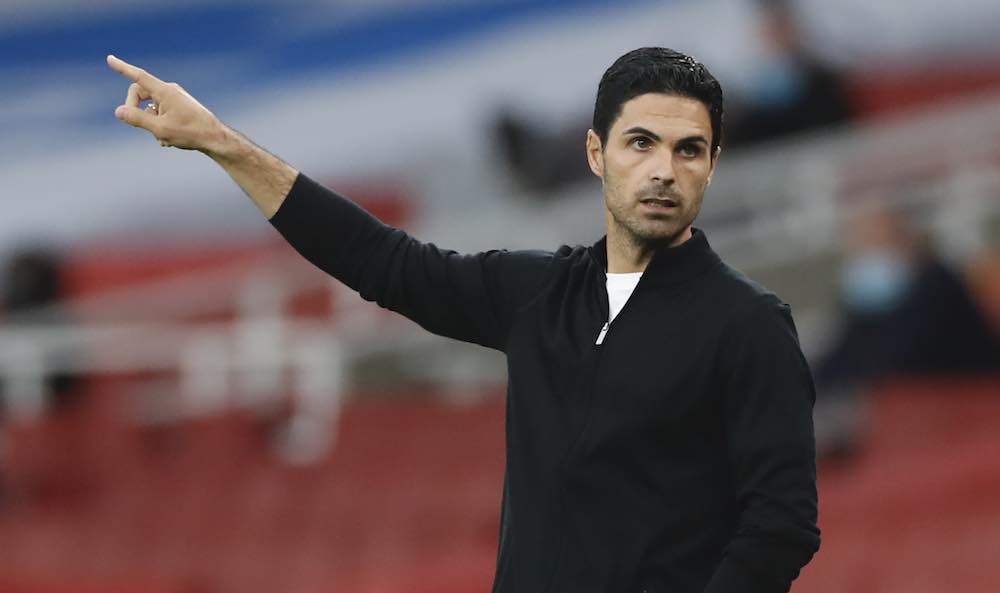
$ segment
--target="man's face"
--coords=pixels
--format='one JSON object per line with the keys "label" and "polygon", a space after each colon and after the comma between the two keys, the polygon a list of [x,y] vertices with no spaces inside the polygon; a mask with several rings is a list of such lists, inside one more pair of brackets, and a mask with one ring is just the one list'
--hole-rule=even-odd
{"label": "man's face", "polygon": [[602,179],[609,241],[626,241],[636,245],[665,242],[671,245],[679,244],[691,237],[691,225],[699,212],[703,196],[714,170],[717,155],[710,152],[712,136],[710,116],[704,104],[696,99],[658,93],[649,93],[635,97],[623,105],[621,114],[611,127],[604,146],[593,130],[588,132],[587,145],[588,161],[593,172]]}

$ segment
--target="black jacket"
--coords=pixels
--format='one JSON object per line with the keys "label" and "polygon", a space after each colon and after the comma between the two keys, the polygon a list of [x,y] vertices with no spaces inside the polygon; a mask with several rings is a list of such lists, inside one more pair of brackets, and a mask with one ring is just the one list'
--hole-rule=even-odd
{"label": "black jacket", "polygon": [[508,357],[507,458],[495,593],[744,593],[785,591],[819,546],[812,419],[813,387],[786,304],[727,266],[712,252],[702,231],[680,246],[658,251],[601,345],[594,344],[608,316],[605,241],[590,247],[564,247],[554,253],[493,251],[465,256],[424,244],[376,220],[358,207],[301,175],[271,222],[302,255],[370,300],[405,315],[435,333],[501,350]]}

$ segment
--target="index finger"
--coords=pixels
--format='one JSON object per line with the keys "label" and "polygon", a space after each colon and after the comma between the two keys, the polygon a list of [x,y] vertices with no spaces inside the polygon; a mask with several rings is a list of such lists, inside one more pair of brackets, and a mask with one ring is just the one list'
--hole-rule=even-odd
{"label": "index finger", "polygon": [[155,77],[144,70],[128,63],[113,55],[107,55],[107,64],[114,70],[129,79],[140,84],[154,95],[166,87],[166,83]]}

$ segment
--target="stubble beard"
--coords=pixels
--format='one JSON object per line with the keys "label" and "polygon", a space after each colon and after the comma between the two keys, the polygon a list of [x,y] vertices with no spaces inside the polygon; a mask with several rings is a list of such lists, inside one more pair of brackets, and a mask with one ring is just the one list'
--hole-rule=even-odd
{"label": "stubble beard", "polygon": [[621,217],[615,211],[610,210],[616,225],[621,232],[618,234],[621,240],[626,242],[633,247],[641,251],[646,251],[672,244],[684,228],[663,227],[657,228],[643,228],[642,221],[631,220],[625,217]]}
{"label": "stubble beard", "polygon": [[[617,233],[620,240],[641,251],[647,251],[660,247],[674,245],[683,233],[689,228],[697,212],[689,212],[694,205],[672,193],[654,190],[645,190],[639,192],[625,210],[611,205],[612,201],[605,197],[608,210],[614,223],[621,232]],[[677,202],[676,212],[671,215],[672,221],[655,221],[643,220],[644,216],[640,211],[640,200],[663,195],[670,197]]]}

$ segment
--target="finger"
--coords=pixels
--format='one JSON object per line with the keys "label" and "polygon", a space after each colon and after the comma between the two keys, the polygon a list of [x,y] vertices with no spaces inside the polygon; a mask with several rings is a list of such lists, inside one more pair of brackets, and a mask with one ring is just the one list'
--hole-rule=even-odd
{"label": "finger", "polygon": [[134,107],[138,107],[141,101],[149,100],[151,97],[147,90],[137,83],[133,83],[129,86],[126,99],[124,105]]}
{"label": "finger", "polygon": [[156,115],[133,106],[121,105],[115,109],[115,116],[119,119],[133,126],[152,132],[156,122]]}
{"label": "finger", "polygon": [[114,70],[134,82],[138,83],[150,92],[153,97],[167,88],[166,83],[142,69],[128,63],[112,55],[107,55],[107,64]]}

